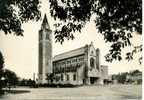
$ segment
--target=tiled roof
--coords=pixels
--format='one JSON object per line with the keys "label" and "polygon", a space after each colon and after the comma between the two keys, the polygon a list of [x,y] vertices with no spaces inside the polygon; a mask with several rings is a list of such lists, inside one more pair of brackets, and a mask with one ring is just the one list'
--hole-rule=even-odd
{"label": "tiled roof", "polygon": [[53,61],[56,61],[68,58],[73,57],[75,56],[84,54],[85,50],[85,48],[83,47],[76,49],[66,52],[63,53],[55,56],[53,57]]}

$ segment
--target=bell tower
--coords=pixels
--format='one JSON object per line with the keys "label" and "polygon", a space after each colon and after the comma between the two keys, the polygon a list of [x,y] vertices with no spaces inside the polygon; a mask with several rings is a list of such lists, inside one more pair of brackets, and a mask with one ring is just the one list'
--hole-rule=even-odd
{"label": "bell tower", "polygon": [[41,27],[41,28],[39,32],[39,52],[38,56],[39,54],[38,60],[39,58],[38,73],[38,83],[42,84],[47,83],[46,76],[47,74],[52,73],[52,32],[49,25],[46,14],[45,13],[44,17]]}

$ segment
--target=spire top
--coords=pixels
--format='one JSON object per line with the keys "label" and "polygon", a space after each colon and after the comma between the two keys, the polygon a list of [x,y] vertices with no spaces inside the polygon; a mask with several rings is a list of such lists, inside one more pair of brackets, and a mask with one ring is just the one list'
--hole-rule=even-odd
{"label": "spire top", "polygon": [[44,18],[42,23],[42,27],[40,28],[44,29],[42,28],[50,29],[50,28],[47,18],[46,14],[45,13]]}

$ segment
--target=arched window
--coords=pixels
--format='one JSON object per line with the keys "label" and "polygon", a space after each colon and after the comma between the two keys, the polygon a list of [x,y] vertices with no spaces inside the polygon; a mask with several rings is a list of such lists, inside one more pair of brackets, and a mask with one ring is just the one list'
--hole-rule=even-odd
{"label": "arched window", "polygon": [[91,68],[94,68],[95,66],[95,62],[94,58],[90,58],[90,64]]}
{"label": "arched window", "polygon": [[46,34],[46,39],[50,40],[49,39],[49,34]]}
{"label": "arched window", "polygon": [[92,54],[95,52],[91,51],[91,55]]}

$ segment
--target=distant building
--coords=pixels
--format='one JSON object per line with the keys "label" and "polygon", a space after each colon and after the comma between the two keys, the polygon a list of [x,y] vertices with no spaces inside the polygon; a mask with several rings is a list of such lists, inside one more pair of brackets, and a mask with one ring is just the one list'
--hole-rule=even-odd
{"label": "distant building", "polygon": [[127,83],[140,84],[142,84],[142,73],[140,72],[141,73],[137,73],[134,75],[127,75],[126,77]]}
{"label": "distant building", "polygon": [[77,49],[73,50],[57,55],[52,58],[52,37],[51,32],[47,19],[46,14],[45,16],[42,25],[41,29],[39,32],[39,83],[47,83],[46,76],[48,74],[53,73],[56,78],[55,78],[53,82],[56,84],[60,83],[61,84],[67,84],[67,83],[80,85],[83,84],[103,84],[104,80],[104,79],[108,79],[108,66],[101,65],[100,62],[100,51],[97,47],[97,49],[95,49],[93,43],[89,44]]}

